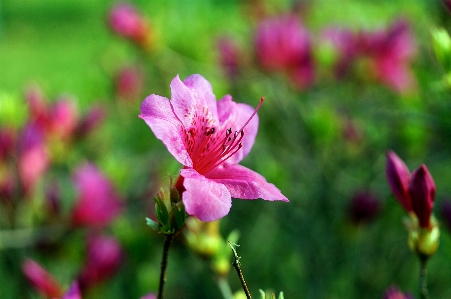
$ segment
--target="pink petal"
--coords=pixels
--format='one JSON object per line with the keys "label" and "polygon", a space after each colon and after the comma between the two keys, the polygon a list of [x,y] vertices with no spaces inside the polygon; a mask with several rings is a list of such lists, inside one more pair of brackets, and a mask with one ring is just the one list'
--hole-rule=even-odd
{"label": "pink petal", "polygon": [[185,128],[189,128],[193,125],[193,121],[203,117],[206,119],[210,119],[214,122],[217,122],[216,100],[212,92],[212,88],[210,84],[206,79],[199,75],[192,75],[185,79],[186,84],[180,80],[178,74],[172,81],[170,85],[171,89],[171,103],[174,112]]}
{"label": "pink petal", "polygon": [[193,215],[203,221],[213,221],[221,218],[228,214],[231,207],[231,196],[226,186],[211,180],[201,175],[193,169],[182,169],[181,174],[184,178],[184,186],[186,190],[183,192],[182,199],[188,214]]}
{"label": "pink petal", "polygon": [[[235,103],[230,95],[226,95],[221,100],[217,102],[219,119],[222,129],[226,129],[230,128],[234,131],[240,130],[247,121],[248,121],[255,109],[249,105],[241,103]],[[242,142],[242,148],[235,154],[227,160],[229,162],[233,164],[238,163],[249,153],[255,141],[258,130],[259,119],[257,113],[249,122],[244,129],[244,136]]]}
{"label": "pink petal", "polygon": [[168,99],[154,94],[152,94],[144,100],[141,106],[141,114],[138,116],[143,119],[151,129],[157,138],[161,140],[165,145],[170,153],[182,164],[186,166],[192,166],[192,161],[183,143],[181,129],[182,131],[182,124],[175,114]]}
{"label": "pink petal", "polygon": [[268,183],[264,177],[257,173],[243,166],[237,164],[233,165],[225,163],[214,169],[207,174],[207,178],[217,183],[224,184],[230,192],[231,196],[235,198],[246,199],[255,199],[260,198],[272,201],[276,200],[289,201],[274,184]]}

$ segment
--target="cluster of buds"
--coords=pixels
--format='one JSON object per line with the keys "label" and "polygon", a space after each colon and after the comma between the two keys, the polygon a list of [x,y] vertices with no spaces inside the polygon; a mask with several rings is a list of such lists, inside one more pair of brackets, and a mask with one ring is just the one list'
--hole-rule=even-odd
{"label": "cluster of buds", "polygon": [[174,235],[184,226],[187,215],[179,192],[171,183],[169,188],[161,188],[158,194],[154,199],[155,207],[155,215],[158,222],[155,221],[149,218],[146,218],[147,224],[149,226],[156,231],[168,235]]}
{"label": "cluster of buds", "polygon": [[409,219],[405,223],[409,233],[409,245],[412,250],[422,258],[425,259],[433,255],[437,249],[439,241],[439,229],[438,222],[432,214],[432,209],[434,204],[436,189],[434,181],[427,168],[424,164],[411,173],[405,164],[392,150],[387,153],[387,161],[386,172],[389,185],[394,195],[409,215]]}

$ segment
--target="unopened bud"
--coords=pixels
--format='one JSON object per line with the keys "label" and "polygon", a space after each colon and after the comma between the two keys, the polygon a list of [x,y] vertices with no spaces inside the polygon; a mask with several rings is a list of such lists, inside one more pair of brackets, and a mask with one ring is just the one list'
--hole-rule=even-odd
{"label": "unopened bud", "polygon": [[424,228],[418,227],[417,229],[409,231],[409,237],[408,241],[410,249],[423,258],[427,258],[431,256],[435,253],[437,249],[439,244],[440,230],[437,221],[433,218],[431,218],[431,229]]}

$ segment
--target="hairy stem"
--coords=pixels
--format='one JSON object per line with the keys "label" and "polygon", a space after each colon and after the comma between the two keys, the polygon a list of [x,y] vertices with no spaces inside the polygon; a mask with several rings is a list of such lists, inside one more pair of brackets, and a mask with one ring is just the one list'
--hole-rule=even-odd
{"label": "hairy stem", "polygon": [[423,299],[428,299],[429,297],[427,286],[426,276],[427,272],[427,257],[420,256],[420,273],[419,278],[420,294],[420,298]]}
{"label": "hairy stem", "polygon": [[165,234],[165,239],[164,243],[163,252],[160,270],[160,274],[159,287],[158,292],[157,299],[163,299],[163,296],[164,284],[166,280],[166,272],[168,261],[169,251],[173,236],[172,234],[167,234],[166,236]]}
{"label": "hairy stem", "polygon": [[239,261],[240,257],[238,256],[235,248],[236,244],[233,244],[229,241],[228,240],[229,245],[231,248],[233,252],[234,256],[234,260],[233,264],[232,264],[237,272],[238,275],[240,280],[247,299],[252,299],[251,295],[245,281],[240,267],[240,263]]}

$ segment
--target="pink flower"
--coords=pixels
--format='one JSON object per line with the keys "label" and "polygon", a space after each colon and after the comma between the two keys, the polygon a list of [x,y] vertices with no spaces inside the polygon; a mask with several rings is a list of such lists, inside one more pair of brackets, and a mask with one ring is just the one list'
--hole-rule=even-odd
{"label": "pink flower", "polygon": [[22,270],[25,275],[29,281],[32,285],[37,291],[45,296],[52,298],[61,296],[63,292],[62,288],[55,278],[50,274],[36,262],[31,259],[26,259],[22,265]]}
{"label": "pink flower", "polygon": [[52,135],[57,136],[64,140],[68,140],[72,135],[77,127],[78,121],[78,112],[74,100],[70,98],[66,97],[58,100],[53,106],[49,107],[48,112],[49,119],[47,126],[47,131]]}
{"label": "pink flower", "polygon": [[118,270],[123,258],[123,253],[119,243],[115,238],[99,235],[91,235],[88,239],[87,255],[84,267],[79,276],[80,289],[84,290],[105,280],[112,276]]}
{"label": "pink flower", "polygon": [[103,107],[99,105],[95,105],[88,111],[86,115],[84,115],[80,122],[78,124],[76,129],[76,133],[77,137],[83,137],[90,133],[92,131],[104,120],[106,112],[104,107]]}
{"label": "pink flower", "polygon": [[142,103],[140,117],[148,124],[158,139],[162,140],[169,151],[184,167],[181,171],[176,186],[182,192],[182,199],[188,214],[193,215],[204,221],[213,221],[227,215],[231,207],[231,197],[245,199],[288,200],[274,185],[267,182],[264,177],[253,171],[238,164],[250,151],[254,143],[258,128],[257,110],[245,104],[235,103],[229,94],[217,102],[209,82],[199,75],[191,75],[182,82],[177,75],[171,83],[171,100],[154,94],[147,97]]}
{"label": "pink flower", "polygon": [[239,72],[239,60],[240,52],[238,47],[236,43],[232,38],[226,37],[221,37],[217,42],[217,46],[219,54],[220,63],[224,72],[229,78],[233,78],[237,76]]}
{"label": "pink flower", "polygon": [[152,293],[150,293],[146,295],[141,297],[140,299],[156,299],[156,296]]}
{"label": "pink flower", "polygon": [[409,192],[412,202],[412,207],[414,211],[418,218],[420,227],[430,228],[430,219],[432,211],[434,204],[436,189],[435,183],[426,166],[423,164],[417,169],[413,172],[409,184]]}
{"label": "pink flower", "polygon": [[77,169],[74,177],[74,181],[79,193],[76,203],[72,211],[72,224],[75,226],[81,226],[85,225],[92,226],[102,226],[106,225],[114,219],[122,210],[122,204],[118,196],[108,180],[93,164],[85,164]]}

